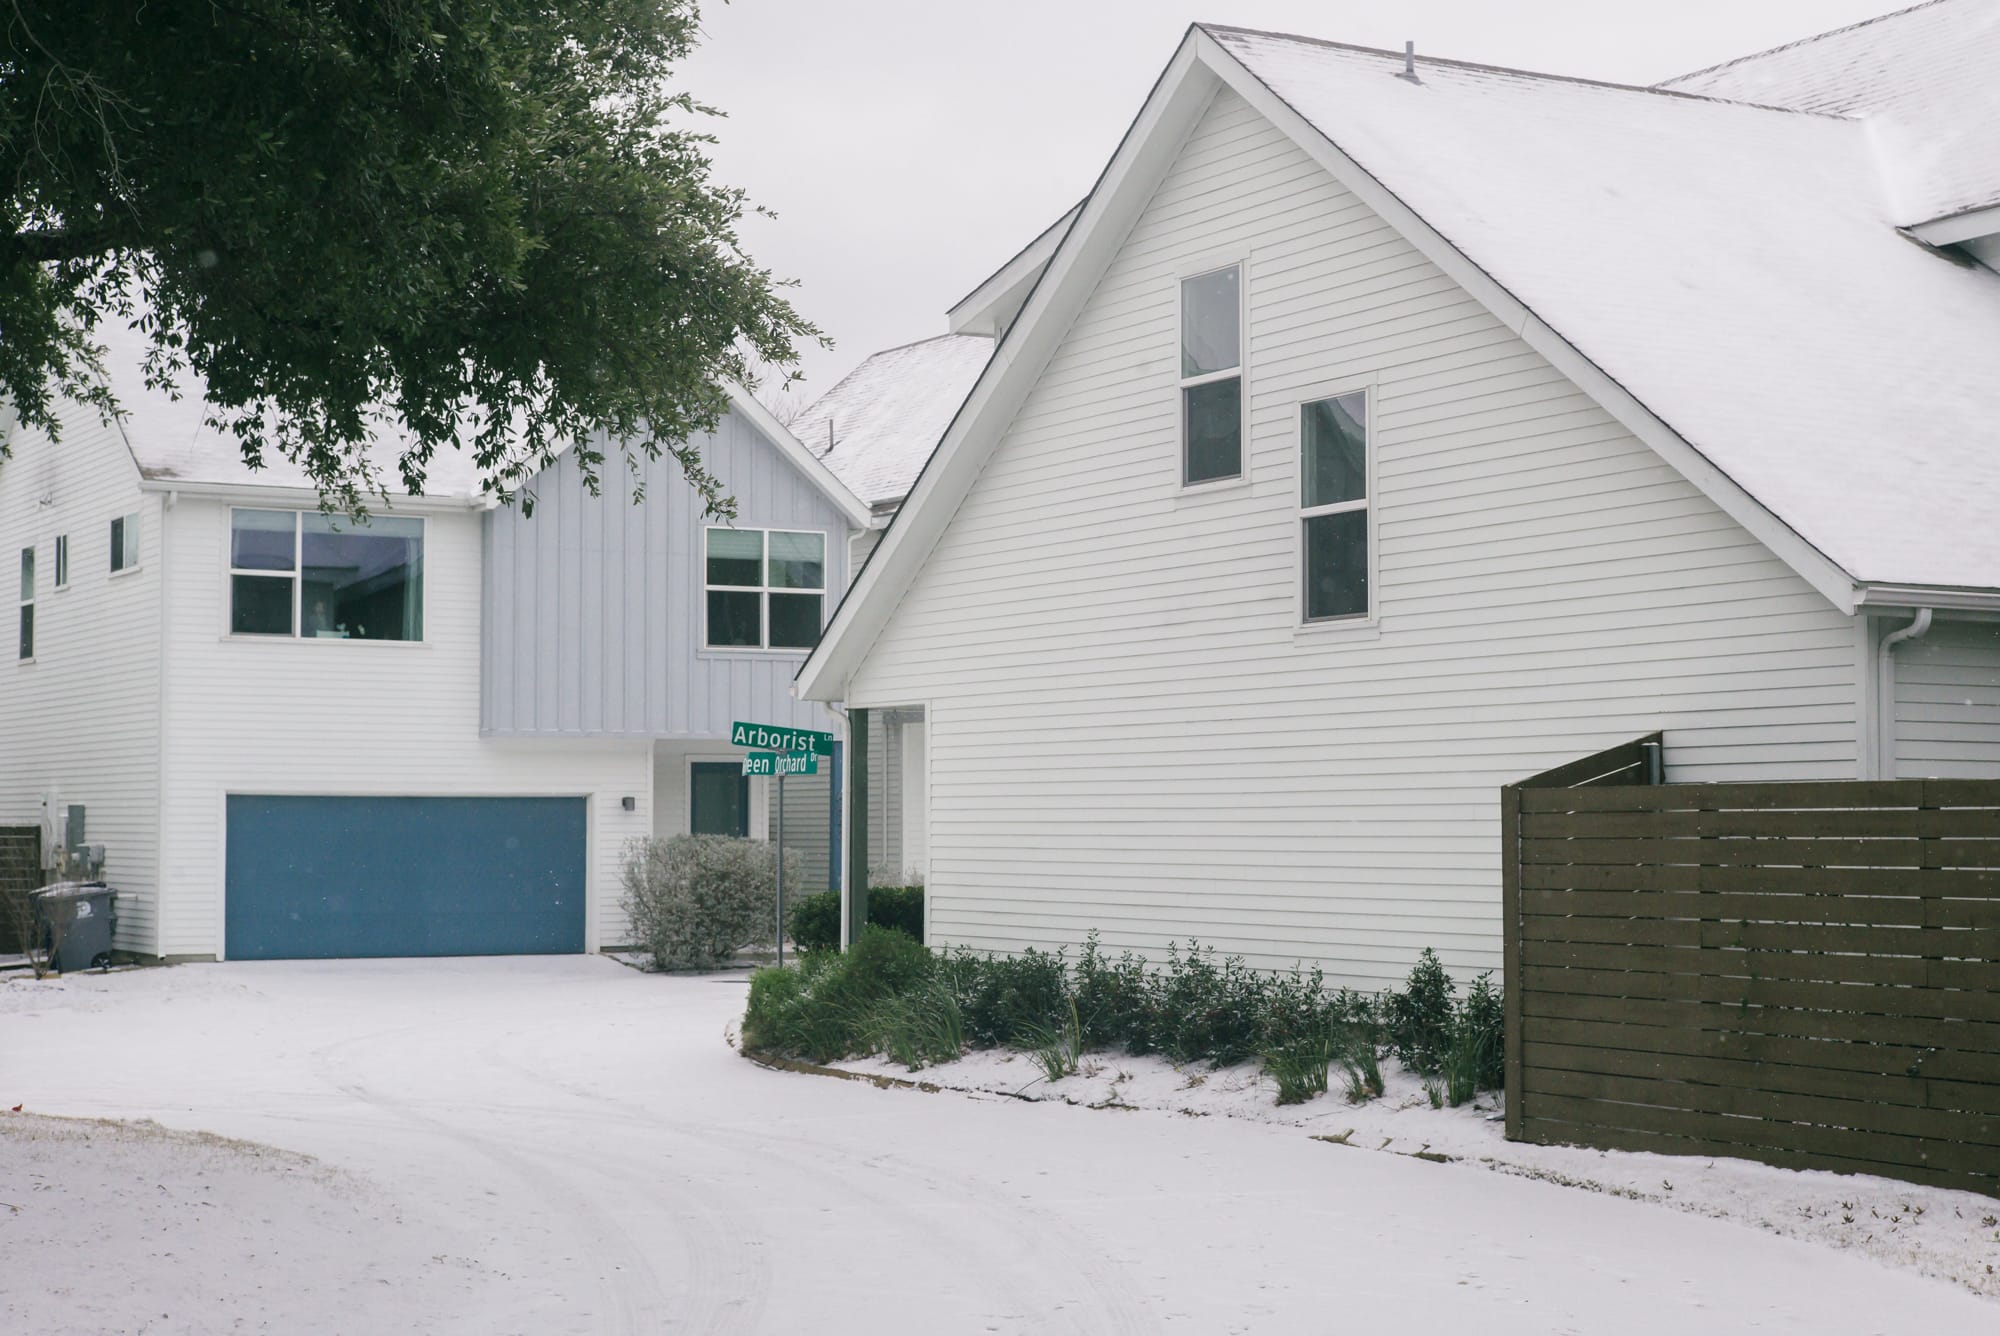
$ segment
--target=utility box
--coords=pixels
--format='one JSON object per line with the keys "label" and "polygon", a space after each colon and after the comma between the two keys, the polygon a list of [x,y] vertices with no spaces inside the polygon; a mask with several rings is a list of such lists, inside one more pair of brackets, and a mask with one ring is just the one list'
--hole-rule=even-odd
{"label": "utility box", "polygon": [[52,941],[51,964],[58,972],[66,973],[110,964],[115,924],[115,890],[100,882],[61,882],[36,891],[37,929],[45,943]]}

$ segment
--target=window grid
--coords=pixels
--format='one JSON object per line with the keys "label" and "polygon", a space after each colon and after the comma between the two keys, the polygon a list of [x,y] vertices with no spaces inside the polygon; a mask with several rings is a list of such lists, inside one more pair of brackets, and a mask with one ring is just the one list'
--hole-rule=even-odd
{"label": "window grid", "polygon": [[[228,585],[228,634],[264,640],[311,640],[323,637],[304,635],[304,598],[305,570],[303,538],[307,511],[278,511],[250,507],[231,509],[228,541],[230,549],[226,578]],[[237,566],[236,561],[236,517],[243,513],[284,514],[291,518],[290,570]],[[236,583],[240,578],[289,584],[289,630],[264,632],[237,630]],[[418,643],[424,639],[420,625],[417,634],[401,636],[348,637],[344,635],[330,638],[345,641],[364,638],[373,642]],[[426,525],[420,532],[417,547],[419,572],[427,529]],[[421,592],[421,574],[414,582]]]}
{"label": "window grid", "polygon": [[135,512],[110,520],[109,571],[114,574],[138,568],[139,562],[139,515]]}
{"label": "window grid", "polygon": [[[1176,350],[1178,377],[1176,406],[1181,446],[1181,486],[1190,487],[1241,479],[1244,475],[1244,406],[1242,398],[1244,318],[1243,265],[1239,263],[1221,266],[1182,278],[1179,283],[1179,344]],[[1225,275],[1232,276],[1235,295],[1235,336],[1230,365],[1203,370],[1189,366],[1195,339],[1199,337],[1190,308],[1190,297],[1199,283]],[[1217,400],[1215,395],[1198,395],[1192,392],[1233,382],[1236,386],[1234,410],[1229,416],[1230,435],[1233,439],[1234,468],[1197,474],[1195,427],[1196,405],[1201,400]]]}
{"label": "window grid", "polygon": [[[1299,411],[1299,480],[1300,612],[1303,623],[1317,625],[1368,620],[1374,610],[1374,528],[1370,511],[1373,487],[1373,435],[1370,419],[1372,407],[1368,390],[1360,389],[1303,402]],[[1337,611],[1314,613],[1314,580],[1334,572],[1315,572],[1311,520],[1352,513],[1363,515],[1358,569],[1359,597],[1347,593],[1344,607]],[[1358,464],[1359,494],[1321,503],[1313,502],[1313,413],[1321,407],[1341,411],[1360,432],[1358,460],[1349,460],[1350,466]]]}
{"label": "window grid", "polygon": [[33,660],[35,651],[35,631],[34,622],[36,571],[35,548],[31,546],[20,550],[20,598],[18,622],[18,660],[23,661]]}
{"label": "window grid", "polygon": [[[811,645],[772,644],[772,597],[813,597],[819,601],[815,629],[824,625],[828,542],[826,534],[817,531],[710,526],[705,529],[702,556],[703,586],[703,646],[709,650],[803,652]],[[719,582],[708,578],[716,534],[756,536],[759,583],[746,584]],[[816,585],[772,583],[771,568],[774,558],[774,538],[804,538],[813,540],[818,546],[819,579]],[[758,632],[755,644],[716,639],[718,629],[714,614],[714,594],[756,595],[758,612]],[[748,561],[747,555],[734,555],[725,560]]]}

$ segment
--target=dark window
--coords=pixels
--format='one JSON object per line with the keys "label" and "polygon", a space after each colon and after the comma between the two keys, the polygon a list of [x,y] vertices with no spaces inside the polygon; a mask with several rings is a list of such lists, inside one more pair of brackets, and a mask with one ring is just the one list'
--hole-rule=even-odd
{"label": "dark window", "polygon": [[711,648],[810,649],[817,642],[823,614],[826,585],[826,537],[823,533],[714,527],[706,530],[704,564],[707,623],[705,643]]}
{"label": "dark window", "polygon": [[734,762],[694,762],[691,767],[690,802],[690,832],[699,835],[722,835],[743,838],[749,836],[749,779],[741,773],[741,764]]}
{"label": "dark window", "polygon": [[29,547],[21,550],[20,559],[18,658],[25,661],[34,657],[34,602],[36,589],[35,548]]}
{"label": "dark window", "polygon": [[1365,393],[1359,392],[1304,404],[1301,411],[1301,522],[1303,526],[1303,614],[1307,621],[1367,616],[1370,610],[1367,406]]}
{"label": "dark window", "polygon": [[1180,289],[1180,387],[1184,485],[1242,476],[1242,444],[1242,271],[1238,265],[1181,280]]}

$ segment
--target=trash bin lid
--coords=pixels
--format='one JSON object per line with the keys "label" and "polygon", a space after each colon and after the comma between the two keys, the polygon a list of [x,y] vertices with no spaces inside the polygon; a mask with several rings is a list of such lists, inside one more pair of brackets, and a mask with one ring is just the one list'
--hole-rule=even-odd
{"label": "trash bin lid", "polygon": [[36,896],[52,899],[77,899],[115,893],[103,882],[58,882],[46,886],[32,893]]}

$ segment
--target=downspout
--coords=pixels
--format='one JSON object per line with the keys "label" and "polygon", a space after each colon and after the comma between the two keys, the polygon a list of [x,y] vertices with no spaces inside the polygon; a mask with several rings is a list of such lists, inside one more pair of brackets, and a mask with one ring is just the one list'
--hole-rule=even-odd
{"label": "downspout", "polygon": [[1878,732],[1881,754],[1877,773],[1887,780],[1895,777],[1896,763],[1896,707],[1894,649],[1902,643],[1922,638],[1932,627],[1934,611],[1931,607],[1918,608],[1913,619],[1908,625],[1885,636],[1879,648],[1877,705],[1880,712],[1881,726]]}

